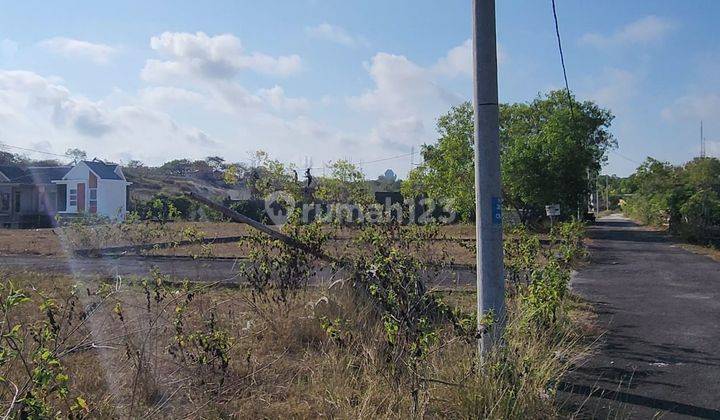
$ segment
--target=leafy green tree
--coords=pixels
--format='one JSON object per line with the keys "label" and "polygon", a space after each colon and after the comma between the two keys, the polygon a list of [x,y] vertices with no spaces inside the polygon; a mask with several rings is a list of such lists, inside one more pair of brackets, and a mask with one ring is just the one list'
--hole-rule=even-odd
{"label": "leafy green tree", "polygon": [[670,219],[677,219],[679,215],[679,208],[683,200],[683,193],[678,173],[679,169],[667,162],[663,162],[649,157],[627,180],[626,185],[628,193],[622,205],[623,211],[627,214],[643,223],[657,225],[663,224]]}
{"label": "leafy green tree", "polygon": [[667,162],[662,162],[649,157],[634,173],[623,181],[626,192],[622,211],[645,224],[660,225],[669,224],[670,230],[681,235],[688,240],[706,242],[716,236],[720,225],[720,160],[706,157],[694,159],[682,166],[675,166]]}
{"label": "leafy green tree", "polygon": [[715,191],[706,189],[700,189],[688,198],[688,200],[681,206],[680,211],[683,218],[683,222],[701,229],[707,228],[711,226],[720,226],[720,196]]}
{"label": "leafy green tree", "polygon": [[[573,98],[570,103],[565,91],[553,91],[528,103],[519,103],[500,106],[501,169],[505,204],[517,210],[522,221],[527,222],[542,215],[545,205],[559,202],[565,214],[573,214],[579,209],[583,210],[590,187],[590,181],[599,171],[609,149],[616,146],[616,142],[609,130],[614,115],[590,101],[580,102]],[[422,146],[424,163],[412,171],[403,186],[403,194],[407,196],[425,195],[431,198],[450,198],[454,207],[464,219],[472,219],[474,212],[473,109],[471,103],[467,102],[453,108],[438,119],[438,132],[440,136],[436,144]]]}
{"label": "leafy green tree", "polygon": [[271,159],[269,153],[259,150],[253,155],[253,169],[250,170],[249,182],[254,193],[261,198],[265,197],[273,192],[282,191],[289,193],[296,199],[300,199],[301,190],[294,165],[290,164],[285,164],[276,159]]}
{"label": "leafy green tree", "polygon": [[720,159],[708,157],[704,158],[697,158],[689,162],[684,166],[683,177],[685,183],[704,189],[711,189],[717,192],[720,192]]}
{"label": "leafy green tree", "polygon": [[373,199],[365,179],[364,173],[355,165],[345,160],[338,160],[329,164],[330,175],[320,179],[318,187],[315,196],[320,199],[328,202],[366,204],[372,203]]}
{"label": "leafy green tree", "polygon": [[601,108],[591,101],[579,102],[573,97],[569,103],[565,91],[554,91],[527,104],[501,105],[501,146],[503,189],[505,201],[519,211],[523,219],[542,215],[544,206],[551,203],[559,203],[565,214],[573,214],[579,210],[584,212],[586,198],[592,187],[590,183],[599,172],[609,149],[616,146],[616,141],[608,130],[614,117],[609,111]]}
{"label": "leafy green tree", "polygon": [[474,213],[474,171],[473,148],[473,109],[471,103],[467,102],[452,108],[449,112],[438,119],[437,128],[440,138],[436,144],[423,145],[421,151],[424,163],[411,171],[406,181],[400,189],[405,197],[415,197],[422,196],[439,199],[447,198],[453,201],[453,208],[465,218],[470,218]]}

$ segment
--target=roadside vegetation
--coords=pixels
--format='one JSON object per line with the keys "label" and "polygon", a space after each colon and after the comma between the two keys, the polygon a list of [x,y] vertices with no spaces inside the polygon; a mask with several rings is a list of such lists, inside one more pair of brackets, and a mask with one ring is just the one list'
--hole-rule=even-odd
{"label": "roadside vegetation", "polygon": [[623,181],[626,193],[622,203],[622,210],[629,216],[645,224],[656,226],[667,226],[671,232],[689,241],[704,244],[720,244],[720,159],[707,157],[699,158],[680,166],[675,166],[668,163],[649,158],[639,167],[635,173]]}
{"label": "roadside vegetation", "polygon": [[[552,91],[528,103],[500,104],[501,169],[502,173],[503,199],[506,207],[514,211],[523,224],[538,224],[545,216],[545,205],[560,204],[563,217],[583,215],[587,209],[587,197],[610,149],[618,144],[608,129],[614,117],[610,112],[589,101],[581,102],[567,96],[566,91]],[[411,172],[401,188],[405,197],[426,196],[439,199],[452,199],[453,205],[463,220],[474,220],[473,114],[472,105],[468,102],[452,109],[438,120],[439,139],[436,143],[424,145],[422,149],[423,163]]]}

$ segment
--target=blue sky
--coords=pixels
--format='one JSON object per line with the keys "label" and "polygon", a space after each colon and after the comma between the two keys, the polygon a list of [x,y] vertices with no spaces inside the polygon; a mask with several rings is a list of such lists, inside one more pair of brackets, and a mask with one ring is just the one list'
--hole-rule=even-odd
{"label": "blue sky", "polygon": [[[302,166],[309,158],[317,168],[330,159],[346,158],[358,162],[400,157],[361,165],[368,176],[375,177],[389,167],[404,175],[410,166],[409,151],[436,139],[434,120],[454,104],[470,98],[470,1],[363,1],[299,0],[295,1],[127,2],[3,2],[0,18],[0,142],[61,154],[69,147],[80,147],[93,156],[126,162],[137,158],[153,165],[173,158],[221,155],[231,160],[248,160],[250,151],[263,149],[282,160]],[[616,114],[612,129],[621,147],[611,155],[605,171],[627,176],[647,155],[679,164],[690,159],[699,152],[699,121],[703,118],[709,151],[720,156],[720,41],[716,27],[720,3],[712,0],[650,2],[557,0],[570,85],[579,98],[596,101]],[[563,86],[549,0],[502,0],[497,7],[501,101],[530,101],[540,92]]]}

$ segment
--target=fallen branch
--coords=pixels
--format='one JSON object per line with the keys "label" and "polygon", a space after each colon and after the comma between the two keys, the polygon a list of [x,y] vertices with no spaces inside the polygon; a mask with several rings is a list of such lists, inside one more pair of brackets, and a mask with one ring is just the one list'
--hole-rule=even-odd
{"label": "fallen branch", "polygon": [[227,207],[217,203],[205,197],[190,191],[184,193],[187,197],[207,206],[219,212],[234,222],[246,224],[264,233],[273,238],[281,241],[289,245],[302,250],[322,260],[333,263],[340,263],[341,261],[318,250],[312,249],[290,237],[264,224],[250,218]]}

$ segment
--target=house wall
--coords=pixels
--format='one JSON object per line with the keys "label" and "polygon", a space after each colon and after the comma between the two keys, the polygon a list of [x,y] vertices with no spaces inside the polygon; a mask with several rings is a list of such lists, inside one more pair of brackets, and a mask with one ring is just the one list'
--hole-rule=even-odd
{"label": "house wall", "polygon": [[0,200],[3,194],[8,194],[7,196],[10,202],[10,207],[6,210],[0,208],[0,227],[5,227],[6,224],[12,223],[13,219],[13,203],[12,203],[14,195],[13,188],[11,185],[0,185]]}
{"label": "house wall", "polygon": [[66,210],[59,213],[77,213],[78,209],[78,205],[72,206],[70,204],[71,190],[77,190],[77,184],[82,183],[86,184],[87,189],[87,180],[77,179],[72,180],[64,181],[62,183],[67,185],[66,201]]}
{"label": "house wall", "polygon": [[[56,190],[56,186],[52,184],[31,185],[23,184],[4,185],[0,184],[0,194],[9,194],[10,200],[10,208],[6,211],[0,211],[0,228],[5,227],[36,227],[39,222],[41,227],[48,223],[48,217],[53,217],[55,213],[54,205],[47,198],[42,209],[40,203],[40,196],[41,192],[48,193]],[[20,199],[18,208],[18,196]]]}
{"label": "house wall", "polygon": [[98,214],[106,216],[112,219],[118,219],[123,220],[126,213],[126,181],[118,180],[114,180],[98,179]]}
{"label": "house wall", "polygon": [[81,183],[85,184],[85,205],[84,207],[87,212],[88,209],[87,200],[89,196],[88,189],[88,183],[90,172],[89,168],[83,164],[78,164],[71,169],[64,177],[65,181],[62,183],[67,184],[66,204],[67,203],[66,211],[61,213],[78,213],[78,206],[70,206],[70,190],[77,190],[77,185]]}
{"label": "house wall", "polygon": [[90,171],[88,167],[84,164],[78,164],[71,169],[64,177],[64,179],[69,180],[78,180],[81,182],[88,182]]}
{"label": "house wall", "polygon": [[15,188],[20,190],[20,214],[30,214],[38,212],[38,200],[37,189],[32,186],[23,185]]}

